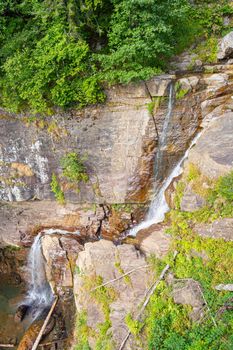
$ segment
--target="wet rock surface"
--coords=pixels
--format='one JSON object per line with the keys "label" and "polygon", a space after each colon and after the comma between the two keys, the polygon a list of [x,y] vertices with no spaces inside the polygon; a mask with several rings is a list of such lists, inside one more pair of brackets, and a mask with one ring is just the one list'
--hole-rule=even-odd
{"label": "wet rock surface", "polygon": [[83,250],[82,246],[74,237],[68,237],[54,234],[52,235],[46,235],[42,236],[41,241],[42,253],[45,259],[45,266],[46,276],[49,283],[51,287],[55,294],[63,294],[66,288],[73,288],[73,270],[75,266],[75,262],[78,256],[78,253]]}

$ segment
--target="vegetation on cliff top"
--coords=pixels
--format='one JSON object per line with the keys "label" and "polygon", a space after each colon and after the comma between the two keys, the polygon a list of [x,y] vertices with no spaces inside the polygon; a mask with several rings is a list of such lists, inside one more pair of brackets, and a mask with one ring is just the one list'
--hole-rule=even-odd
{"label": "vegetation on cliff top", "polygon": [[76,106],[81,107],[86,105],[104,101],[105,97],[100,85],[107,83],[125,83],[138,79],[146,79],[165,68],[167,60],[174,54],[180,51],[190,44],[196,35],[202,35],[209,36],[221,33],[223,29],[223,15],[232,13],[232,9],[226,0],[218,1],[195,1],[195,7],[187,0],[85,0],[81,1],[75,0],[5,0],[0,2],[0,104],[7,109],[16,112],[28,110],[35,113],[47,113],[52,112],[54,106],[64,108]]}

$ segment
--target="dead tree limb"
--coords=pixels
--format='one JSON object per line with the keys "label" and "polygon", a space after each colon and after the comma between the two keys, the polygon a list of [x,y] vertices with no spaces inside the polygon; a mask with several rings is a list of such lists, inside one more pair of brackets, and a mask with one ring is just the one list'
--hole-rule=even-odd
{"label": "dead tree limb", "polygon": [[90,290],[90,292],[95,291],[95,290],[107,285],[114,282],[119,280],[132,273],[135,271],[139,270],[140,269],[149,267],[151,265],[147,264],[149,265],[144,265],[133,269],[129,271],[126,273],[125,273],[119,277],[116,278],[108,281]]}
{"label": "dead tree limb", "polygon": [[[170,266],[171,265],[167,264],[161,273],[158,279],[153,283],[149,289],[149,294],[147,290],[146,294],[147,296],[136,318],[136,320],[140,320],[140,318],[150,300],[150,299],[154,292],[157,287],[162,279],[164,279],[165,276],[167,272],[170,268]],[[131,334],[131,333],[129,330],[126,336],[122,342],[119,348],[119,350],[122,350]],[[179,252],[175,251],[173,257],[174,260]]]}
{"label": "dead tree limb", "polygon": [[37,349],[44,332],[45,329],[55,308],[58,301],[58,296],[57,296],[53,303],[49,312],[47,316],[39,333],[37,337],[31,350],[35,350]]}

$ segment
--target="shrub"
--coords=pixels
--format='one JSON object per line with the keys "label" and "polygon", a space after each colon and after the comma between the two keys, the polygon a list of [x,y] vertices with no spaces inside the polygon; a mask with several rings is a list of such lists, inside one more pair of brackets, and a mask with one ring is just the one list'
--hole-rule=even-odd
{"label": "shrub", "polygon": [[217,183],[216,188],[218,194],[224,198],[229,201],[233,201],[233,171],[228,174],[228,175],[220,177]]}
{"label": "shrub", "polygon": [[86,169],[83,162],[83,158],[79,158],[81,157],[77,154],[78,153],[73,152],[69,153],[61,159],[60,163],[63,171],[62,173],[64,177],[66,177],[69,181],[74,182],[78,182],[80,181],[87,182],[89,178],[86,172]]}
{"label": "shrub", "polygon": [[53,172],[52,177],[52,179],[50,184],[51,188],[51,190],[54,194],[56,199],[60,204],[64,204],[65,202],[65,198],[64,194],[62,190],[55,174]]}

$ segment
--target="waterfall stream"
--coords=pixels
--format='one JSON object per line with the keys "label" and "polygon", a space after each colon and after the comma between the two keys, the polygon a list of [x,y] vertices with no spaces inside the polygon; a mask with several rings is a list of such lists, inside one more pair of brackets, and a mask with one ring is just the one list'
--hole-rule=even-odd
{"label": "waterfall stream", "polygon": [[53,299],[53,295],[50,287],[47,281],[46,276],[44,262],[44,257],[43,257],[41,244],[42,232],[36,236],[36,237],[31,247],[28,258],[28,262],[27,266],[30,273],[31,281],[27,297],[27,303],[32,306],[32,308],[36,310],[36,316],[42,310],[51,304]]}
{"label": "waterfall stream", "polygon": [[198,139],[201,135],[200,131],[192,141],[189,147],[186,151],[184,155],[178,163],[164,182],[161,187],[154,199],[151,203],[148,213],[145,220],[141,223],[130,230],[129,235],[134,237],[140,230],[145,229],[149,227],[153,224],[159,223],[163,221],[165,217],[165,215],[170,209],[166,201],[165,194],[166,189],[168,188],[174,178],[175,178],[182,174],[183,170],[182,166],[184,161],[188,156],[190,150],[196,143]]}
{"label": "waterfall stream", "polygon": [[[35,311],[35,318],[46,308],[50,306],[53,300],[53,294],[49,284],[46,277],[44,255],[43,257],[41,240],[44,235],[49,235],[54,234],[63,235],[70,234],[71,232],[63,230],[57,229],[48,229],[42,231],[36,236],[32,245],[29,253],[27,265],[31,280],[30,282],[28,294],[26,298],[26,303],[30,305]],[[79,230],[71,233],[74,234],[79,234]]]}
{"label": "waterfall stream", "polygon": [[170,122],[172,115],[174,100],[175,96],[174,95],[174,86],[172,82],[171,82],[169,86],[169,93],[168,108],[163,125],[163,126],[160,137],[159,136],[158,146],[158,150],[156,154],[154,170],[155,170],[155,180],[159,179],[160,175],[161,164],[162,164],[164,157],[164,150],[166,146],[167,142],[167,137],[170,125]]}
{"label": "waterfall stream", "polygon": [[[159,223],[163,221],[166,214],[170,209],[166,201],[165,194],[166,189],[168,188],[174,178],[178,177],[183,171],[182,165],[184,161],[188,156],[190,150],[197,141],[201,134],[200,132],[192,141],[189,147],[183,156],[167,178],[164,181],[162,185],[152,201],[147,215],[144,221],[130,230],[128,236],[135,236],[140,230],[145,229],[149,227],[153,224]],[[164,156],[163,155],[167,140],[167,134],[169,129],[170,121],[171,120],[174,101],[174,87],[171,82],[169,92],[169,98],[167,114],[166,114],[160,138],[159,139],[159,148],[156,156],[155,163],[155,173],[156,171],[155,179],[157,180],[159,177],[160,167],[163,161]]]}

